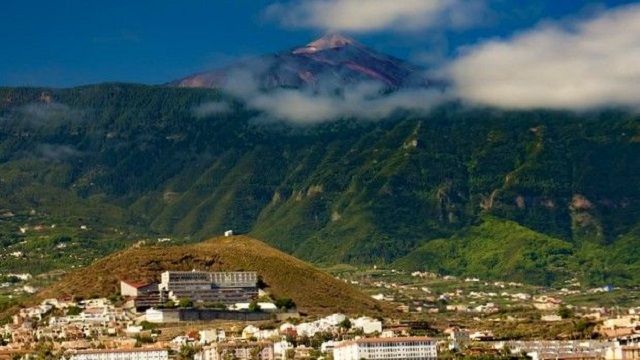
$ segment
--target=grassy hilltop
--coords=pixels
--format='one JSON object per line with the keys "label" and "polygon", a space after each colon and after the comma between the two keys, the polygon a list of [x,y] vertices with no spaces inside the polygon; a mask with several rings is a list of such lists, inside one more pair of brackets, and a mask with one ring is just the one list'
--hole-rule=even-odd
{"label": "grassy hilltop", "polygon": [[288,297],[294,300],[300,310],[315,314],[323,314],[338,311],[353,314],[374,314],[383,312],[383,305],[349,285],[313,267],[306,263],[247,236],[218,237],[194,245],[164,246],[136,246],[115,253],[97,261],[89,266],[70,273],[60,281],[40,293],[39,298],[55,297],[72,295],[85,297],[106,296],[119,292],[119,278],[140,281],[158,281],[161,272],[168,270],[188,271],[193,269],[209,271],[257,271],[259,275],[268,286],[268,291],[277,297]]}

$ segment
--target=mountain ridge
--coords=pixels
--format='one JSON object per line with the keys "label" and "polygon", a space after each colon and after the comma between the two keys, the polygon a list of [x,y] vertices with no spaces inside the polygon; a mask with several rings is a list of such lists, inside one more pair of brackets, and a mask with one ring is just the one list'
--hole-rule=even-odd
{"label": "mountain ridge", "polygon": [[[517,278],[534,264],[546,264],[533,281],[560,283],[575,274],[587,283],[632,284],[638,280],[639,261],[634,257],[640,225],[640,191],[634,184],[640,182],[640,120],[636,114],[615,110],[584,113],[553,111],[511,111],[471,108],[454,103],[444,104],[428,114],[405,112],[372,122],[352,118],[303,127],[256,120],[257,112],[245,107],[242,100],[220,90],[117,84],[103,84],[68,89],[0,88],[0,226],[2,247],[0,271],[44,271],[83,264],[144,237],[170,237],[181,242],[196,242],[229,229],[250,234],[299,257],[316,263],[393,264],[412,255],[403,266],[485,277]],[[208,103],[227,105],[227,111],[201,115],[196,109]],[[505,270],[499,274],[477,266],[476,256]],[[528,240],[550,245],[539,252],[529,250]],[[513,257],[490,249],[517,247]],[[558,255],[571,272],[558,268]],[[443,256],[427,258],[436,248]],[[462,248],[449,251],[449,244],[459,244]]]}

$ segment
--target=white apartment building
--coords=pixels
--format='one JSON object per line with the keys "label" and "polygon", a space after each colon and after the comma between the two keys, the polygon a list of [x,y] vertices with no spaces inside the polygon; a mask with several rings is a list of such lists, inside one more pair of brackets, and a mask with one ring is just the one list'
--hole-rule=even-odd
{"label": "white apartment building", "polygon": [[149,349],[137,348],[135,349],[113,349],[91,350],[76,351],[69,354],[69,359],[72,360],[169,360],[168,351],[165,349]]}
{"label": "white apartment building", "polygon": [[352,320],[352,327],[362,330],[364,334],[371,334],[375,333],[382,334],[382,322],[376,319],[368,317],[361,317],[356,319]]}
{"label": "white apartment building", "polygon": [[333,351],[333,356],[334,360],[353,360],[368,359],[372,360],[379,359],[431,360],[437,359],[437,344],[435,340],[425,337],[397,337],[395,338],[368,338],[351,341],[342,342],[336,345]]}

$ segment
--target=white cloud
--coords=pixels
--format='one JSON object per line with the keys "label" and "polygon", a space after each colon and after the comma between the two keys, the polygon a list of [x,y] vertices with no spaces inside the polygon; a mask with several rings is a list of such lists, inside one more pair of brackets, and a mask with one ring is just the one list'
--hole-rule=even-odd
{"label": "white cloud", "polygon": [[640,26],[640,5],[630,5],[602,12],[596,16],[569,24],[544,24],[506,40],[492,40],[467,49],[449,67],[447,72],[453,81],[456,94],[470,102],[510,108],[548,108],[581,110],[613,105],[636,107],[640,105]]}
{"label": "white cloud", "polygon": [[330,78],[327,82],[319,81],[321,85],[312,88],[296,89],[277,88],[266,91],[261,91],[257,75],[249,71],[235,71],[228,76],[230,80],[225,86],[226,91],[242,99],[249,108],[260,111],[268,119],[285,121],[298,124],[312,124],[352,117],[367,120],[379,120],[391,115],[396,111],[407,110],[422,112],[428,112],[434,107],[449,99],[448,95],[437,89],[416,88],[400,90],[390,93],[385,92],[383,84],[375,82],[366,82],[342,87],[332,83]]}
{"label": "white cloud", "polygon": [[384,94],[379,84],[369,83],[345,87],[343,95],[287,89],[280,89],[258,95],[249,99],[249,105],[268,114],[272,118],[300,124],[310,124],[352,117],[365,120],[378,120],[390,116],[396,111],[407,110],[422,112],[427,112],[437,105],[446,100],[446,95],[437,90],[423,89],[400,90],[389,94]]}
{"label": "white cloud", "polygon": [[269,6],[265,13],[267,17],[279,21],[283,26],[298,28],[310,28],[334,31],[365,32],[376,31],[388,29],[405,30],[413,30],[444,26],[457,28],[465,27],[480,21],[483,14],[484,6],[482,0],[299,0],[286,3],[279,3]]}

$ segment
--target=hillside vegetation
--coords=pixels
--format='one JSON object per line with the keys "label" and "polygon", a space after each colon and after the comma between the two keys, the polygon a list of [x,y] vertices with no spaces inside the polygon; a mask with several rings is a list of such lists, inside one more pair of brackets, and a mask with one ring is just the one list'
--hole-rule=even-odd
{"label": "hillside vegetation", "polygon": [[573,249],[570,243],[541,234],[521,226],[511,221],[489,218],[476,226],[470,227],[450,238],[432,240],[397,261],[397,265],[404,268],[434,270],[444,274],[464,275],[482,274],[484,278],[499,279],[504,274],[509,274],[512,280],[527,283],[553,283],[560,279],[567,279],[574,270],[579,272],[572,260]]}
{"label": "hillside vegetation", "polygon": [[67,296],[92,297],[105,297],[119,293],[119,279],[138,281],[159,281],[160,273],[167,270],[189,271],[194,269],[205,271],[256,271],[267,286],[266,290],[277,298],[287,297],[293,299],[299,310],[315,314],[324,314],[338,311],[352,314],[365,313],[372,314],[381,313],[385,308],[376,301],[349,285],[293,257],[275,249],[257,240],[244,236],[214,238],[194,245],[171,246],[136,246],[115,253],[97,261],[89,266],[70,273],[60,281],[39,294],[40,298]]}
{"label": "hillside vegetation", "polygon": [[[259,114],[245,109],[241,102],[215,90],[107,84],[59,90],[26,88],[0,88],[0,240],[5,248],[0,271],[45,271],[67,264],[85,264],[97,256],[119,249],[138,238],[171,237],[174,242],[196,242],[230,229],[251,235],[296,256],[317,263],[387,264],[399,261],[408,266],[485,277],[521,279],[534,268],[538,269],[528,281],[549,284],[577,274],[586,283],[630,284],[639,282],[639,257],[633,257],[640,237],[640,118],[635,114],[612,110],[580,114],[554,111],[500,111],[493,109],[469,109],[455,103],[443,106],[428,114],[397,113],[378,122],[347,119],[307,127],[262,120]],[[210,104],[225,103],[225,111],[202,112]],[[66,248],[59,249],[58,237],[68,237]],[[25,251],[25,257],[13,258],[8,252]],[[27,225],[29,229],[22,234],[17,228]]]}

